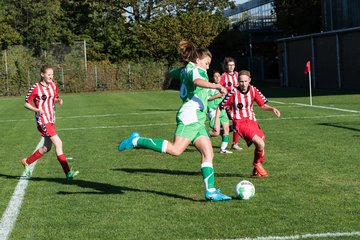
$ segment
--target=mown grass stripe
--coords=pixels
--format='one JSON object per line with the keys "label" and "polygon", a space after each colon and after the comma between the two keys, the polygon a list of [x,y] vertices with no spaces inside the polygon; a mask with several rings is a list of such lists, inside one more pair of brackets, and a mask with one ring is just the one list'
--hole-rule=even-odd
{"label": "mown grass stripe", "polygon": [[[29,182],[29,178],[26,175],[24,170],[17,185],[8,205],[0,221],[0,240],[4,240],[8,239],[15,225],[17,217],[19,214],[22,202],[25,195],[25,191]],[[44,138],[41,138],[34,151],[34,152],[42,146],[43,146],[44,142]],[[34,168],[35,168],[36,162],[35,162],[31,165],[30,166],[31,172],[33,172]]]}
{"label": "mown grass stripe", "polygon": [[273,236],[263,237],[247,238],[243,238],[231,239],[234,240],[291,240],[298,239],[317,238],[327,238],[332,237],[330,238],[337,237],[345,237],[356,236],[360,236],[360,232],[336,232],[332,233],[328,233],[308,234],[299,235],[283,236]]}

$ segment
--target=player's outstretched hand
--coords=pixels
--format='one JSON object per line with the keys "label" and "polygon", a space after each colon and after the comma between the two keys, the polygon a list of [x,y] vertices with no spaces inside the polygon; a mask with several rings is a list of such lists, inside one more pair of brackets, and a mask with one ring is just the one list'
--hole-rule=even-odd
{"label": "player's outstretched hand", "polygon": [[274,108],[273,111],[275,115],[279,118],[281,115],[280,111],[278,109]]}

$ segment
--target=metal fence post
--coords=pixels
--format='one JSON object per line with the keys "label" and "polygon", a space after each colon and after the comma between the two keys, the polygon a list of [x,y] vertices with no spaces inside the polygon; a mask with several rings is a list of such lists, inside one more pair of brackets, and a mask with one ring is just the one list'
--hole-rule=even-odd
{"label": "metal fence post", "polygon": [[94,66],[95,81],[95,85],[96,83],[95,88],[99,87],[98,86],[98,76],[97,69],[97,65]]}
{"label": "metal fence post", "polygon": [[62,65],[61,68],[61,72],[62,86],[63,90],[65,90],[65,86],[64,75],[64,70]]}
{"label": "metal fence post", "polygon": [[131,66],[132,65],[128,64],[128,82],[130,89],[132,88],[131,77],[130,79],[131,71]]}

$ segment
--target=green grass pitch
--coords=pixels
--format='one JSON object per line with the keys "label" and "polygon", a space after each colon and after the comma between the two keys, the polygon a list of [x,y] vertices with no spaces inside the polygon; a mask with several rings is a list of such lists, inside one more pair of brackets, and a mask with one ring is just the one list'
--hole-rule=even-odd
{"label": "green grass pitch", "polygon": [[[314,107],[306,106],[310,100],[303,94],[288,89],[262,88],[262,92],[270,99],[269,104],[278,108],[283,114],[279,120],[270,112],[266,112],[254,107],[258,120],[267,137],[265,167],[270,175],[267,179],[251,178],[253,147],[247,148],[241,139],[243,151],[226,155],[218,153],[221,138],[213,138],[215,177],[216,185],[226,194],[234,196],[234,186],[241,180],[250,180],[256,187],[255,197],[248,201],[236,200],[214,203],[204,201],[204,186],[200,173],[200,155],[192,145],[181,156],[175,157],[146,150],[138,149],[118,153],[117,146],[119,141],[135,130],[143,136],[172,139],[175,128],[175,114],[181,103],[177,91],[114,92],[63,94],[64,105],[57,107],[57,130],[63,142],[65,154],[73,159],[68,162],[81,172],[72,183],[66,183],[61,167],[56,159],[54,149],[38,161],[27,188],[16,223],[9,239],[211,239],[252,238],[272,236],[292,236],[308,234],[351,232],[360,232],[360,161],[358,152],[360,140],[360,94],[321,94],[313,98]],[[32,152],[40,138],[35,127],[32,113],[23,108],[23,97],[0,97],[0,215],[5,211],[23,170],[20,160]],[[360,235],[344,237],[331,236],[331,239],[360,239]]]}

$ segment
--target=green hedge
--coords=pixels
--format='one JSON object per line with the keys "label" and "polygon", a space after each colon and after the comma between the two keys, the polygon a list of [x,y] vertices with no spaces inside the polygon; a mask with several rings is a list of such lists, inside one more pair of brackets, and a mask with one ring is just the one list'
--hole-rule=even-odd
{"label": "green hedge", "polygon": [[34,58],[31,51],[22,46],[15,46],[1,52],[2,60],[0,67],[0,95],[24,95],[29,87],[40,79],[40,66],[43,64],[48,64],[54,67],[55,80],[58,84],[61,91],[68,92],[80,92],[104,90],[136,90],[143,89],[147,90],[154,89],[160,89],[163,78],[163,72],[167,70],[165,63],[142,60],[138,62],[123,62],[115,64],[108,62],[85,62],[84,57],[80,56],[78,52],[72,51],[60,56],[51,51],[45,52],[41,58]]}

